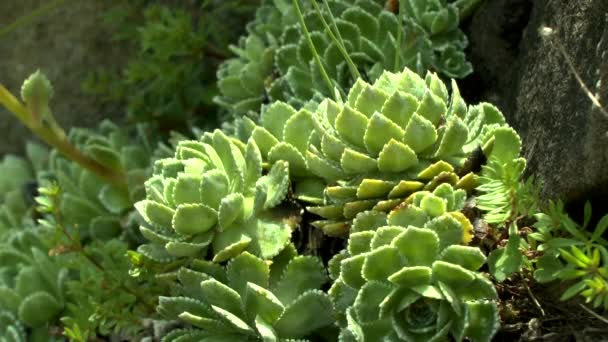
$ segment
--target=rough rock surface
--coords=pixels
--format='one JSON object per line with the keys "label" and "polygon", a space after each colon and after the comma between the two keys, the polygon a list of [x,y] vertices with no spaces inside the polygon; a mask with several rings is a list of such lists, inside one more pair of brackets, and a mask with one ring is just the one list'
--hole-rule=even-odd
{"label": "rough rock surface", "polygon": [[[81,87],[82,82],[92,68],[111,65],[118,66],[127,59],[129,49],[111,40],[109,31],[100,24],[101,14],[112,5],[107,1],[66,1],[56,8],[33,21],[0,37],[0,82],[8,88],[13,94],[18,95],[22,81],[39,67],[45,73],[54,85],[54,97],[52,101],[52,109],[57,119],[65,129],[75,126],[94,127],[102,118],[120,119],[124,117],[123,104],[108,105],[93,97],[84,94]],[[21,152],[24,146],[23,141],[31,136],[26,128],[4,109],[0,107],[0,155],[9,152]],[[7,26],[21,16],[26,15],[47,2],[42,0],[0,1],[0,28]]]}
{"label": "rough rock surface", "polygon": [[[608,105],[608,0],[486,0],[469,24],[468,30],[471,43],[471,60],[476,70],[475,75],[464,81],[463,86],[474,100],[487,100],[498,105],[524,140],[524,154],[528,161],[528,172],[544,182],[542,194],[546,198],[557,198],[570,202],[578,202],[586,198],[599,199],[608,193],[608,148],[608,118],[591,102],[568,66],[564,53],[569,57],[576,72],[592,93],[596,94],[602,104]],[[552,34],[544,37],[538,33],[544,27],[552,28]]]}

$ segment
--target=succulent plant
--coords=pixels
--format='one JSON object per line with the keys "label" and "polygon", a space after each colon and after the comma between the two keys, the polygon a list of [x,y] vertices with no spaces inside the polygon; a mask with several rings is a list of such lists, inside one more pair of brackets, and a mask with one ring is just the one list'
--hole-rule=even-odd
{"label": "succulent plant", "polygon": [[460,95],[456,83],[452,81],[452,97],[448,95],[447,88],[436,74],[428,73],[424,80],[408,68],[399,73],[384,72],[372,86],[359,79],[349,93],[345,102],[337,102],[330,99],[323,100],[314,113],[305,109],[297,111],[286,103],[275,102],[262,112],[259,127],[250,119],[244,118],[239,126],[239,136],[254,139],[262,152],[262,157],[271,162],[282,160],[289,162],[290,174],[296,178],[295,196],[320,206],[307,208],[312,212],[327,219],[313,223],[330,235],[345,235],[350,221],[358,213],[365,210],[389,211],[413,193],[420,190],[432,190],[442,183],[448,183],[469,191],[476,186],[474,155],[505,154],[511,139],[494,139],[494,132],[507,129],[506,136],[519,140],[516,133],[506,125],[504,118],[497,108],[487,103],[467,107]]}
{"label": "succulent plant", "polygon": [[287,245],[295,224],[282,210],[267,210],[278,206],[286,196],[289,186],[289,177],[287,163],[282,161],[273,164],[266,175],[262,175],[263,167],[260,151],[255,141],[251,138],[246,145],[237,140],[229,138],[220,130],[203,135],[200,141],[182,141],[178,143],[174,157],[159,160],[155,163],[153,175],[146,183],[146,199],[137,203],[136,207],[148,225],[141,228],[142,234],[153,243],[143,246],[138,250],[148,257],[159,262],[168,261],[176,257],[204,257],[210,245],[215,262],[225,261],[245,250],[264,259],[270,259],[275,256]]}
{"label": "succulent plant", "polygon": [[[445,1],[406,1],[406,10],[402,17],[403,25],[399,25],[399,15],[383,9],[384,1],[368,0],[329,0],[328,4],[331,14],[322,6],[323,17],[330,27],[337,27],[338,31],[330,34],[310,1],[300,1],[305,23],[325,70],[332,81],[346,92],[354,82],[352,65],[348,65],[341,50],[340,43],[364,78],[373,82],[380,76],[383,70],[400,70],[406,66],[423,75],[429,68],[449,77],[464,77],[472,71],[470,63],[466,62],[463,50],[468,45],[466,37],[457,27],[459,23],[458,9]],[[271,101],[279,100],[286,101],[298,108],[314,98],[319,99],[333,95],[334,90],[321,76],[319,66],[315,61],[295,11],[290,0],[265,1],[257,12],[255,20],[248,25],[249,36],[241,38],[238,47],[232,47],[237,57],[227,60],[218,70],[218,85],[221,95],[216,101],[238,116],[257,110],[268,95]],[[401,36],[401,44],[396,43]]]}
{"label": "succulent plant", "polygon": [[71,160],[67,159],[56,150],[52,151],[49,158],[50,170],[38,178],[53,179],[58,183],[61,193],[60,211],[68,227],[78,227],[81,231],[81,236],[103,239],[115,237],[123,231],[124,219],[125,214],[131,211],[134,203],[145,196],[144,182],[151,174],[150,165],[153,146],[144,133],[144,126],[138,126],[135,140],[131,135],[135,133],[126,128],[120,128],[109,121],[103,121],[97,130],[77,128],[71,130],[69,136],[71,143],[95,160],[113,170],[118,170],[126,175],[126,187],[110,183]]}
{"label": "succulent plant", "polygon": [[5,311],[0,310],[0,342],[26,342],[26,336],[24,328],[20,322],[16,318],[11,312]]}
{"label": "succulent plant", "polygon": [[498,310],[495,301],[497,294],[493,284],[477,270],[483,265],[486,259],[479,248],[461,245],[469,238],[472,225],[461,212],[450,211],[463,206],[463,197],[445,183],[432,192],[418,192],[412,203],[398,207],[388,214],[370,211],[359,214],[354,222],[347,249],[330,260],[330,276],[335,280],[329,292],[337,311],[341,313],[339,323],[341,328],[340,341],[445,341],[450,334],[454,340],[490,341],[499,326]]}
{"label": "succulent plant", "polygon": [[15,315],[22,323],[31,328],[39,328],[45,324],[53,321],[62,310],[64,305],[63,288],[67,275],[67,271],[56,264],[45,253],[46,248],[39,237],[40,233],[30,229],[16,232],[8,241],[4,241],[0,246],[0,311],[8,311]]}
{"label": "succulent plant", "polygon": [[476,0],[461,0],[457,1],[441,0],[403,0],[406,16],[411,19],[411,25],[416,27],[416,31],[423,31],[429,50],[434,54],[430,57],[429,68],[452,78],[463,78],[472,72],[472,65],[465,61],[464,50],[468,44],[467,38],[458,27],[461,20],[480,2]]}
{"label": "succulent plant", "polygon": [[33,205],[33,198],[35,190],[35,185],[36,173],[42,170],[46,167],[47,157],[47,151],[42,146],[32,143],[26,143],[26,158],[10,155],[5,155],[0,163],[0,240],[5,240],[17,230],[34,225]]}
{"label": "succulent plant", "polygon": [[158,311],[168,319],[178,319],[195,327],[175,330],[170,333],[162,340],[166,342],[184,341],[285,341],[310,337],[320,329],[331,326],[334,322],[332,304],[327,294],[317,289],[327,281],[326,271],[320,260],[310,256],[297,256],[294,246],[290,245],[269,263],[245,251],[234,258],[224,267],[206,261],[196,260],[190,269],[182,268],[177,276],[181,285],[179,297],[161,297]]}

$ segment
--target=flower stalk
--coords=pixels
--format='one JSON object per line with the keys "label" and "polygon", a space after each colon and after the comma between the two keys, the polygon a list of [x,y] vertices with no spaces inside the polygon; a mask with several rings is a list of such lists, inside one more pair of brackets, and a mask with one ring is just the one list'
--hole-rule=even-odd
{"label": "flower stalk", "polygon": [[58,150],[61,153],[81,166],[115,185],[123,189],[127,189],[126,177],[123,171],[110,168],[94,159],[86,155],[76,148],[68,139],[64,131],[55,120],[48,106],[48,101],[52,94],[52,90],[48,81],[45,76],[38,71],[31,76],[24,84],[22,91],[25,104],[20,102],[16,97],[0,83],[0,103],[39,138],[47,144]]}

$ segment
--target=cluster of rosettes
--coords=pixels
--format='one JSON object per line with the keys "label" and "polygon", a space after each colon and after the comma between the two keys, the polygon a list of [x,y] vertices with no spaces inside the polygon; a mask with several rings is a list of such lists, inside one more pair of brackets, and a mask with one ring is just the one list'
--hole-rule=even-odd
{"label": "cluster of rosettes", "polygon": [[[22,323],[32,329],[32,334],[37,335],[36,331],[43,336],[46,331],[45,324],[52,322],[63,309],[64,305],[64,284],[67,278],[67,270],[59,268],[44,252],[47,248],[38,237],[39,233],[31,230],[14,232],[11,238],[0,243],[0,318],[16,317]],[[15,331],[6,331],[7,335],[19,333],[20,324],[14,324]]]}
{"label": "cluster of rosettes", "polygon": [[124,186],[110,183],[97,175],[63,156],[56,149],[50,153],[48,170],[38,174],[39,182],[43,185],[50,180],[55,181],[61,190],[59,207],[67,226],[81,229],[80,235],[84,238],[92,238],[104,240],[118,236],[125,230],[124,215],[131,211],[134,203],[144,197],[144,181],[150,177],[151,156],[153,152],[153,145],[146,137],[142,126],[135,140],[130,136],[133,132],[122,129],[109,121],[103,121],[97,130],[81,129],[72,129],[68,137],[70,141],[88,156],[111,169],[126,175]]}
{"label": "cluster of rosettes", "polygon": [[[434,70],[449,77],[464,77],[472,71],[471,64],[465,61],[464,49],[468,43],[465,35],[458,28],[460,21],[458,7],[445,1],[405,1],[405,13],[401,16],[383,8],[385,1],[373,0],[328,0],[326,6],[320,5],[322,18],[308,0],[301,3],[305,25],[311,36],[315,48],[328,75],[335,84],[343,89],[349,89],[355,80],[343,54],[344,49],[364,78],[373,81],[379,77],[383,70],[399,70],[407,66],[421,74],[429,70]],[[232,48],[238,56],[225,62],[218,70],[218,84],[221,94],[216,100],[233,113],[240,116],[250,111],[257,111],[267,95],[273,101],[285,101],[298,108],[314,98],[319,99],[333,94],[334,90],[329,88],[320,71],[295,11],[291,0],[265,1],[257,12],[255,20],[248,25],[249,36],[242,38],[238,47]],[[330,34],[323,23],[322,17],[334,32]],[[396,42],[400,35],[402,40],[401,45]],[[398,25],[401,18],[403,25]]]}
{"label": "cluster of rosettes", "polygon": [[[346,235],[350,220],[364,210],[389,211],[416,192],[422,190],[431,191],[444,182],[468,191],[476,186],[476,174],[470,158],[477,153],[487,156],[494,154],[510,154],[511,142],[519,139],[514,131],[508,127],[501,113],[492,105],[485,103],[468,107],[461,97],[454,81],[452,85],[452,94],[450,98],[446,85],[434,74],[428,73],[424,79],[408,69],[400,73],[384,72],[373,85],[360,80],[356,82],[344,102],[325,99],[314,112],[304,109],[297,111],[286,103],[275,102],[262,112],[260,126],[245,117],[238,129],[241,136],[256,141],[265,160],[273,161],[284,160],[288,162],[295,185],[295,197],[316,205],[306,209],[326,219],[312,223],[331,235]],[[496,140],[496,133],[507,138]]]}
{"label": "cluster of rosettes", "polygon": [[332,325],[334,321],[332,304],[327,294],[318,289],[327,281],[326,272],[320,260],[310,256],[298,256],[293,245],[289,245],[270,263],[245,252],[236,256],[224,267],[206,261],[196,260],[189,269],[183,268],[176,273],[180,286],[179,297],[160,297],[159,312],[168,319],[177,319],[190,324],[199,329],[175,329],[162,340],[167,342],[188,341],[290,341],[314,336],[318,329]]}
{"label": "cluster of rosettes", "polygon": [[330,262],[330,275],[335,280],[329,292],[336,309],[341,315],[339,322],[341,328],[340,341],[443,341],[450,335],[458,342],[466,338],[472,341],[490,341],[499,326],[498,310],[495,301],[497,295],[492,283],[477,271],[485,262],[486,258],[478,248],[461,245],[470,235],[471,223],[458,211],[463,205],[463,198],[447,184],[442,184],[433,193],[420,192],[415,195],[412,203],[401,206],[387,214],[371,212],[362,213],[355,219],[346,250],[334,257]]}
{"label": "cluster of rosettes", "polygon": [[[428,73],[424,79],[408,68],[399,73],[383,72],[373,84],[357,80],[345,99],[324,99],[314,111],[304,108],[297,110],[285,102],[276,102],[262,110],[259,125],[245,117],[237,127],[240,140],[218,131],[204,134],[199,141],[184,140],[177,143],[174,157],[157,160],[152,177],[145,184],[147,198],[135,205],[146,222],[140,231],[152,243],[141,246],[138,252],[157,262],[170,262],[183,257],[176,265],[187,267],[162,277],[175,280],[180,297],[162,297],[159,309],[168,318],[177,318],[201,329],[179,329],[167,334],[166,341],[226,338],[245,340],[307,338],[325,329],[310,313],[331,312],[337,316],[342,341],[370,341],[379,340],[432,341],[451,336],[457,340],[489,341],[497,329],[496,293],[491,282],[477,271],[487,260],[480,249],[466,246],[472,239],[472,225],[461,211],[470,192],[478,186],[480,167],[475,158],[503,163],[518,157],[521,141],[496,108],[486,103],[467,107],[453,81],[451,94],[435,73]],[[288,195],[309,205],[306,210],[323,218],[311,223],[330,235],[348,237],[348,248],[329,262],[333,283],[328,297],[317,290],[323,283],[322,266],[309,257],[298,257],[290,239],[300,213],[290,213]],[[290,284],[289,297],[283,293],[285,284]],[[332,322],[331,317],[321,317],[323,322]]]}
{"label": "cluster of rosettes", "polygon": [[48,151],[40,145],[29,143],[26,146],[26,158],[18,157],[10,154],[3,157],[0,163],[0,241],[4,241],[10,238],[18,228],[30,227],[34,225],[32,210],[33,198],[35,191],[35,183],[36,173],[46,167],[47,157]]}
{"label": "cluster of rosettes", "polygon": [[275,256],[288,244],[295,224],[276,211],[267,210],[279,205],[287,194],[289,186],[289,175],[287,163],[283,161],[274,163],[266,175],[262,175],[263,165],[260,150],[253,139],[246,144],[230,138],[217,129],[213,134],[205,134],[200,141],[182,141],[178,143],[174,157],[156,160],[152,177],[145,183],[146,199],[137,203],[136,207],[148,225],[141,228],[142,234],[153,243],[141,246],[139,251],[151,259],[161,262],[169,261],[176,257],[195,257],[204,258],[210,246],[214,261],[219,262],[227,260],[245,251],[268,260]]}

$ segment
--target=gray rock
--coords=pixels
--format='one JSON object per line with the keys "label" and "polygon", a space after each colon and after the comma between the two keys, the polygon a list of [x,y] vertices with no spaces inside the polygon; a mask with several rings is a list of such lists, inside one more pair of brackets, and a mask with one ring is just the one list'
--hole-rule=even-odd
{"label": "gray rock", "polygon": [[[131,50],[126,46],[112,41],[110,31],[101,24],[101,14],[112,5],[112,1],[66,1],[58,7],[9,33],[0,37],[0,82],[18,97],[23,79],[39,68],[48,76],[54,87],[54,96],[51,103],[54,115],[67,132],[70,127],[77,126],[92,127],[105,118],[118,120],[124,117],[124,104],[107,104],[96,98],[83,93],[81,84],[91,70],[104,66],[121,66],[127,59]],[[3,108],[0,108],[0,155],[9,152],[22,152],[25,145],[24,141],[32,136],[29,131],[15,118]],[[47,2],[38,0],[0,1],[0,27],[4,27],[23,15],[30,13]]]}
{"label": "gray rock", "polygon": [[[608,148],[608,118],[598,107],[594,106],[569,68],[560,46],[571,61],[574,68],[588,88],[608,106],[608,0],[487,0],[470,23],[471,57],[477,75],[464,82],[462,87],[474,87],[472,91],[478,100],[487,100],[497,104],[524,140],[524,155],[528,160],[528,174],[536,176],[544,182],[542,194],[544,198],[559,198],[567,202],[578,201],[598,193],[608,194]],[[538,33],[544,27],[552,28],[552,34],[544,37]]]}

